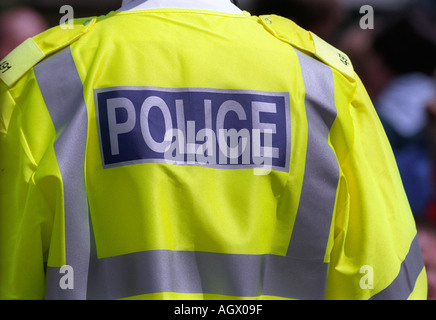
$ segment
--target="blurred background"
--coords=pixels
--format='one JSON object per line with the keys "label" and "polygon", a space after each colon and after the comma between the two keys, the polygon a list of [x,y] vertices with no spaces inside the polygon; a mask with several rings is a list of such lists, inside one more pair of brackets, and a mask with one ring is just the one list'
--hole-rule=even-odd
{"label": "blurred background", "polygon": [[[349,55],[356,71],[366,87],[390,141],[396,158],[410,204],[418,225],[420,241],[427,269],[429,284],[429,299],[436,299],[436,84],[436,0],[238,0],[239,7],[254,15],[267,14],[278,14],[293,20],[304,28],[312,31]],[[0,0],[0,60],[24,40],[58,24],[63,14],[59,12],[61,6],[67,4],[73,7],[75,18],[102,15],[121,7],[122,0]],[[361,28],[361,22],[369,23],[367,12],[359,12],[363,5],[370,5],[374,10],[374,21],[373,28],[365,29]]]}

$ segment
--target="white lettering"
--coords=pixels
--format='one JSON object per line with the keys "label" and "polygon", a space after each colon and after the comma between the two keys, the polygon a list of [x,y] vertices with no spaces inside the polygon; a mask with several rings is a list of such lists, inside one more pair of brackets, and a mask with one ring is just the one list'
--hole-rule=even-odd
{"label": "white lettering", "polygon": [[[261,313],[262,309],[262,305],[236,305],[230,304],[226,306],[222,305],[220,305],[220,306],[217,313],[219,315],[223,314],[228,315],[246,315],[250,314],[251,315],[255,314],[259,315]],[[210,310],[213,312],[216,310]]]}
{"label": "white lettering", "polygon": [[[225,123],[225,119],[228,113],[232,111],[235,112],[239,120],[246,120],[247,118],[246,114],[241,104],[233,100],[228,100],[221,104],[218,110],[216,126],[218,134],[218,140],[220,153],[219,154],[219,164],[227,164],[227,159],[233,157],[237,154],[237,148],[238,148],[235,144],[235,139],[236,137],[234,131],[229,134],[225,128],[224,130]],[[234,139],[231,142],[230,149],[229,153],[229,147],[226,139],[230,137]]]}
{"label": "white lettering", "polygon": [[187,163],[190,164],[195,164],[195,160],[197,151],[196,137],[196,128],[195,121],[187,121],[187,142],[186,146],[187,150]]}
{"label": "white lettering", "polygon": [[197,134],[197,141],[205,141],[197,150],[197,162],[204,165],[209,164],[216,164],[216,134],[212,129],[206,128],[200,130]]}
{"label": "white lettering", "polygon": [[276,148],[272,148],[272,133],[271,129],[264,129],[264,142],[262,147],[261,139],[260,135],[261,131],[260,129],[253,129],[253,162],[257,165],[263,167],[254,169],[254,175],[266,175],[270,173],[272,168],[272,164],[273,152]]}
{"label": "white lettering", "polygon": [[[140,116],[141,129],[144,140],[150,149],[156,152],[164,153],[169,146],[172,140],[172,135],[171,137],[172,130],[172,121],[170,112],[167,105],[164,100],[159,97],[153,96],[149,96],[144,102],[141,109]],[[163,116],[165,128],[165,134],[162,142],[158,142],[152,137],[150,129],[150,123],[149,115],[150,111],[153,107],[157,107],[161,112]],[[157,124],[155,122],[151,122],[152,126]]]}
{"label": "white lettering", "polygon": [[165,151],[164,155],[165,159],[175,163],[180,164],[184,162],[185,146],[185,137],[183,131],[179,129],[170,129],[168,135],[171,135],[171,137],[175,137],[175,140],[171,143],[168,146]]}
{"label": "white lettering", "polygon": [[175,307],[174,314],[179,315],[200,315],[203,317],[205,317],[206,316],[208,311],[208,307],[201,307],[191,306],[193,307],[186,306],[183,304],[179,307]]}
{"label": "white lettering", "polygon": [[[199,123],[195,120],[185,119],[185,100],[177,99],[169,102],[158,96],[151,95],[145,98],[141,106],[135,106],[133,101],[126,97],[118,98],[110,98],[106,100],[107,123],[110,152],[112,156],[128,154],[130,148],[149,150],[162,155],[153,156],[159,159],[163,156],[168,163],[196,165],[246,165],[255,169],[255,175],[266,175],[272,170],[273,158],[278,159],[281,151],[278,147],[273,147],[273,138],[277,133],[278,129],[282,130],[277,119],[277,105],[273,103],[252,101],[244,107],[241,103],[234,100],[227,100],[217,105],[213,111],[213,100],[203,99],[203,106],[204,114],[196,116],[204,123]],[[141,136],[141,141],[145,142],[142,146],[129,144],[122,136],[129,134],[136,139]],[[175,110],[170,110],[170,105],[175,106]],[[120,145],[125,147],[120,151]]]}
{"label": "white lettering", "polygon": [[[253,129],[254,128],[260,129],[263,133],[272,134],[277,134],[276,124],[270,123],[264,123],[260,121],[260,113],[277,113],[276,104],[272,103],[258,102],[253,102],[252,105]],[[267,151],[270,152],[272,157],[279,158],[279,148],[272,148],[272,143],[266,145],[271,149]],[[271,139],[272,141],[272,136]]]}
{"label": "white lettering", "polygon": [[[133,104],[129,99],[125,98],[115,98],[107,100],[108,124],[109,128],[110,138],[111,151],[112,155],[119,155],[119,144],[118,135],[126,133],[132,131],[135,126],[136,122],[136,117],[135,108]],[[122,123],[117,123],[116,114],[116,109],[124,109],[127,113],[127,120]]]}
{"label": "white lettering", "polygon": [[[228,130],[226,129],[220,129],[218,132],[218,145],[220,150],[219,159],[219,164],[227,164],[227,160],[230,159],[230,164],[238,164],[238,158],[243,155],[242,163],[246,164],[250,164],[250,133],[248,129],[242,129],[238,131],[232,128]],[[230,145],[226,144],[228,139],[230,141]]]}

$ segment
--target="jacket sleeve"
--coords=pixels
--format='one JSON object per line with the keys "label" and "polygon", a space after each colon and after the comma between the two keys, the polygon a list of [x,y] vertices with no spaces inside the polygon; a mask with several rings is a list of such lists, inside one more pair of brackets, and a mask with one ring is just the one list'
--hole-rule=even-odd
{"label": "jacket sleeve", "polygon": [[30,73],[10,90],[0,79],[0,99],[1,103],[0,122],[0,299],[40,299],[44,298],[45,278],[45,266],[47,262],[53,217],[56,208],[52,203],[58,196],[54,175],[48,172],[53,168],[41,168],[42,159],[50,158],[46,131],[51,132],[50,127],[42,98]]}
{"label": "jacket sleeve", "polygon": [[343,138],[335,138],[337,143],[348,150],[340,160],[341,177],[340,177],[333,230],[333,243],[330,259],[327,290],[327,299],[427,299],[427,286],[425,270],[422,259],[414,221],[391,148],[371,101],[360,79],[356,76],[356,85],[354,95],[346,111],[348,117],[340,119],[335,125],[341,133],[348,136]]}

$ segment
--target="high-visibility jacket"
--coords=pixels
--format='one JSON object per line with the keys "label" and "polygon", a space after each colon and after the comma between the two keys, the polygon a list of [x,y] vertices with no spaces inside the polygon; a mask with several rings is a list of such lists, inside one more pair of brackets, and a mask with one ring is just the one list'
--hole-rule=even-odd
{"label": "high-visibility jacket", "polygon": [[74,20],[74,29],[58,26],[24,42],[0,63],[0,299],[114,299],[131,298],[154,299],[426,299],[426,278],[414,221],[389,144],[366,91],[346,55],[291,21],[276,15],[258,16],[189,9],[154,9],[134,11],[114,11],[105,16]]}

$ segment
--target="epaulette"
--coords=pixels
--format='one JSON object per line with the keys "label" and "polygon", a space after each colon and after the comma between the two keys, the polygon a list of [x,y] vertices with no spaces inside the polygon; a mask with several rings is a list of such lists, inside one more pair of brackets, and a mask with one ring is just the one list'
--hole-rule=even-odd
{"label": "epaulette", "polygon": [[66,47],[76,41],[93,27],[98,17],[75,19],[71,25],[61,25],[49,29],[32,38],[27,39],[4,58],[0,63],[0,78],[9,88],[28,71],[41,61],[50,55]]}
{"label": "epaulette", "polygon": [[267,30],[280,40],[288,43],[298,49],[312,55],[324,63],[337,70],[349,77],[349,78],[354,79],[354,69],[350,60],[347,55],[324,40],[312,32],[305,30],[289,19],[275,15],[263,15],[258,18]]}

